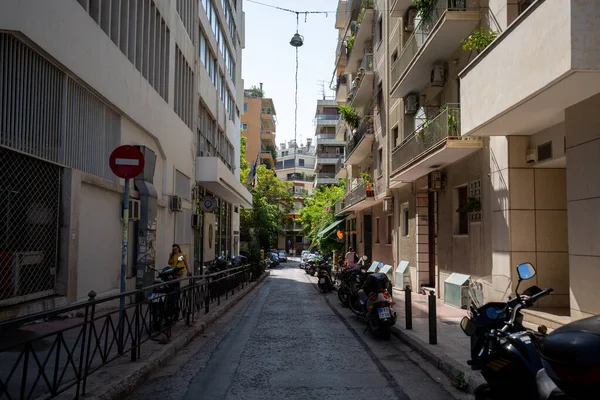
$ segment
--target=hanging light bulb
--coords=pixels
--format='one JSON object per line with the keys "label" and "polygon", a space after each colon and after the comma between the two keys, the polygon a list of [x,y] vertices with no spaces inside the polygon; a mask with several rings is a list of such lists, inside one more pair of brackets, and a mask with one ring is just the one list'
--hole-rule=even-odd
{"label": "hanging light bulb", "polygon": [[290,46],[291,45],[297,48],[297,47],[301,47],[303,44],[303,40],[304,40],[303,36],[299,35],[299,33],[295,33],[293,37],[290,42]]}

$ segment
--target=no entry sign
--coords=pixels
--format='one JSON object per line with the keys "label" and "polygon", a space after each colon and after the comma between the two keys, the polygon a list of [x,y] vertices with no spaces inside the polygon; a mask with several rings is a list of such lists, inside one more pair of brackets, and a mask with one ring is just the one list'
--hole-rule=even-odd
{"label": "no entry sign", "polygon": [[134,178],[142,172],[144,168],[144,157],[141,151],[137,147],[129,145],[124,145],[119,147],[118,147],[111,153],[109,161],[110,168],[116,176],[125,179],[129,179]]}

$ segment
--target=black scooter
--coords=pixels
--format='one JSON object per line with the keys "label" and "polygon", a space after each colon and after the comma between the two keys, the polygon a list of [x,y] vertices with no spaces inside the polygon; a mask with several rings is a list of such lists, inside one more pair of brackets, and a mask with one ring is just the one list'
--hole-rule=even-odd
{"label": "black scooter", "polygon": [[331,267],[325,263],[319,265],[318,268],[317,279],[318,277],[318,287],[321,293],[326,293],[332,290],[333,284],[330,275],[330,271]]}
{"label": "black scooter", "polygon": [[177,279],[177,275],[183,270],[183,267],[169,267],[164,268],[158,275],[154,281],[152,291],[148,296],[148,300],[150,303],[150,309],[153,331],[160,331],[164,327],[174,324],[178,319],[179,315],[179,303],[178,305],[179,295],[180,283]]}
{"label": "black scooter", "polygon": [[[531,400],[540,398],[536,378],[537,373],[543,368],[539,350],[545,336],[545,327],[538,327],[539,333],[523,327],[521,309],[533,306],[537,300],[552,293],[552,289],[543,290],[536,286],[526,289],[522,294],[518,294],[518,287],[523,280],[531,279],[537,273],[531,263],[524,263],[517,267],[519,282],[515,291],[516,296],[505,302],[489,302],[476,308],[471,304],[469,317],[464,317],[460,325],[465,334],[471,337],[471,360],[467,361],[473,370],[479,370],[487,383],[475,389],[476,400],[517,399]],[[492,285],[489,290],[495,290]]]}
{"label": "black scooter", "polygon": [[[367,323],[365,331],[369,330],[376,334],[380,334],[386,340],[391,338],[391,327],[396,324],[397,314],[393,307],[394,303],[388,289],[390,282],[386,274],[382,273],[372,273],[367,275],[363,285],[356,294],[352,294],[352,298],[349,301],[349,306],[354,313],[363,317]],[[356,277],[360,280],[362,278]]]}

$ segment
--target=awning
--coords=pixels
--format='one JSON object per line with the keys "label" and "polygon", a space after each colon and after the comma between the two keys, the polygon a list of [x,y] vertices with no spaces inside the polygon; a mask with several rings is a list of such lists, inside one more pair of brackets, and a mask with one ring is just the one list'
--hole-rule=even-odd
{"label": "awning", "polygon": [[321,238],[325,236],[326,234],[331,232],[334,228],[341,224],[345,220],[337,220],[322,230],[317,234],[317,237]]}

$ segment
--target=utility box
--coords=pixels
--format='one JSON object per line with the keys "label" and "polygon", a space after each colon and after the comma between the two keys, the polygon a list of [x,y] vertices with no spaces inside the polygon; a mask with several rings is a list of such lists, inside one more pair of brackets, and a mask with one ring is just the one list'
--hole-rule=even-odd
{"label": "utility box", "polygon": [[368,270],[368,272],[378,272],[378,269],[384,264],[378,261],[373,261],[373,262]]}
{"label": "utility box", "polygon": [[408,267],[410,262],[402,260],[399,264],[395,271],[395,283],[396,287],[401,288],[403,291],[408,285],[410,288],[410,276]]}
{"label": "utility box", "polygon": [[452,273],[444,282],[444,302],[450,305],[461,308],[466,309],[469,305],[468,282],[470,278],[470,275],[456,273]]}

